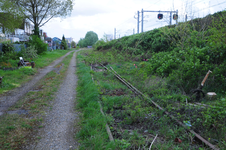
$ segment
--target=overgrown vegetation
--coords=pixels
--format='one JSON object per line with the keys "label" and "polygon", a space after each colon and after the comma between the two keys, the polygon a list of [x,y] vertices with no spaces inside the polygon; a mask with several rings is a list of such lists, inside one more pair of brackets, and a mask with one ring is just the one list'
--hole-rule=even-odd
{"label": "overgrown vegetation", "polygon": [[113,146],[113,143],[108,142],[108,136],[106,132],[105,131],[105,126],[106,120],[102,115],[100,112],[100,108],[98,103],[99,99],[99,95],[98,90],[95,85],[91,78],[90,71],[90,67],[86,66],[85,64],[81,62],[83,57],[80,55],[78,55],[77,58],[78,65],[78,69],[77,73],[79,78],[78,82],[77,93],[77,101],[78,103],[77,108],[81,110],[82,114],[83,114],[81,118],[81,129],[78,134],[77,137],[81,139],[82,144],[79,149],[107,149]]}
{"label": "overgrown vegetation", "polygon": [[32,35],[30,38],[28,45],[29,46],[34,46],[37,51],[37,54],[41,54],[47,52],[47,50],[48,44],[43,42],[37,35]]}
{"label": "overgrown vegetation", "polygon": [[[107,116],[110,127],[115,139],[115,145],[117,149],[147,149],[157,133],[158,137],[152,148],[157,149],[210,149],[194,136],[171,119],[160,110],[153,106],[150,100],[143,99],[130,91],[124,86],[109,72],[104,70],[99,63],[112,67],[124,78],[162,107],[177,119],[200,135],[220,149],[226,149],[226,122],[225,118],[226,114],[224,108],[226,104],[225,98],[226,88],[225,82],[226,76],[226,60],[225,62],[226,50],[225,44],[226,38],[226,27],[225,23],[226,19],[226,13],[225,11],[200,19],[196,19],[186,23],[181,23],[177,26],[169,26],[107,42],[101,41],[97,42],[92,52],[84,52],[83,59],[87,66],[91,66],[95,69],[89,73],[93,75],[94,80],[99,92],[102,105]],[[197,102],[191,90],[197,89],[209,69],[212,71],[203,88],[203,92],[217,92],[217,97],[211,99],[207,97],[202,98]],[[89,134],[84,134],[85,138],[92,137],[95,141],[96,133]],[[87,126],[83,126],[84,130],[88,130]],[[102,147],[108,144],[103,142]],[[86,84],[82,86],[90,87]],[[86,141],[84,137],[82,141]]]}

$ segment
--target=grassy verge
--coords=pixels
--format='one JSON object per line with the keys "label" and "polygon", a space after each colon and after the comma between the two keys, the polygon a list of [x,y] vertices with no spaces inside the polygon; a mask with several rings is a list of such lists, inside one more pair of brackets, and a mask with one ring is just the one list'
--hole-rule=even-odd
{"label": "grassy verge", "polygon": [[[45,112],[49,109],[52,109],[52,104],[51,102],[54,98],[57,91],[65,76],[71,59],[74,54],[70,54],[59,64],[55,67],[58,68],[62,65],[64,66],[60,69],[60,75],[53,71],[47,74],[35,87],[22,98],[12,107],[11,106],[10,111],[15,111],[22,110],[28,112],[25,114],[5,114],[2,116],[0,116],[0,150],[6,149],[11,150],[16,149],[20,149],[21,145],[25,144],[29,137],[30,133],[38,128],[42,128],[41,123],[43,120]],[[37,141],[39,138],[37,136]]]}
{"label": "grassy verge", "polygon": [[[192,97],[183,93],[181,89],[173,84],[169,77],[162,77],[155,75],[148,74],[147,70],[150,65],[149,61],[125,61],[120,53],[116,54],[108,51],[98,52],[86,51],[83,55],[82,61],[86,62],[87,68],[90,68],[90,64],[93,64],[94,71],[89,72],[93,75],[99,94],[99,99],[103,106],[105,114],[107,114],[108,122],[114,137],[117,144],[115,146],[119,149],[148,149],[157,133],[158,137],[152,148],[157,149],[210,149],[206,146],[193,135],[180,126],[161,111],[152,105],[150,101],[139,97],[130,91],[109,72],[105,71],[98,63],[105,63],[108,67],[111,66],[124,78],[132,84],[138,89],[150,97],[154,101],[175,117],[207,140],[211,143],[222,149],[226,149],[226,139],[225,134],[226,130],[225,126],[226,122],[225,117],[225,110],[223,109],[226,104],[225,96],[223,95],[215,99],[204,98],[199,102],[202,104],[197,104]],[[189,103],[190,104],[186,105],[186,98]],[[209,105],[207,107],[203,104]]]}
{"label": "grassy verge", "polygon": [[106,121],[104,117],[102,116],[98,102],[100,97],[97,89],[93,81],[92,80],[90,73],[90,67],[85,65],[82,61],[83,61],[83,56],[79,54],[77,56],[77,61],[78,67],[77,72],[79,80],[78,79],[77,94],[77,108],[81,111],[83,115],[81,117],[81,126],[80,124],[81,129],[77,135],[79,139],[81,144],[80,149],[96,149],[94,150],[106,149],[110,148],[115,149],[114,143],[111,143],[109,140],[108,135],[105,128]]}
{"label": "grassy verge", "polygon": [[[47,52],[45,54],[41,55],[33,60],[35,63],[35,68],[33,69],[21,68],[16,70],[10,71],[12,70],[6,71],[0,70],[0,76],[4,76],[3,81],[3,82],[0,86],[0,94],[2,94],[17,87],[20,87],[22,83],[23,84],[32,79],[33,75],[37,72],[38,69],[47,66],[55,60],[64,55],[70,51],[64,50],[55,50],[57,51]],[[15,67],[17,62],[18,61],[14,61],[12,65],[13,66]]]}

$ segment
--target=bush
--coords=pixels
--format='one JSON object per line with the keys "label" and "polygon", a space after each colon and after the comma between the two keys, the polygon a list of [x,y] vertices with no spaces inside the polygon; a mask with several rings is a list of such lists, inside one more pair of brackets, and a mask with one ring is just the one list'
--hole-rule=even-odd
{"label": "bush", "polygon": [[61,48],[65,50],[69,49],[68,48],[68,46],[66,42],[67,41],[64,41],[62,40],[61,44]]}
{"label": "bush", "polygon": [[22,51],[18,52],[17,56],[19,57],[23,57],[25,59],[23,60],[28,60],[30,58],[34,58],[38,57],[37,53],[37,49],[36,51],[34,44],[33,46],[30,46],[26,48],[25,47],[24,45],[21,45],[21,50]]}
{"label": "bush", "polygon": [[93,50],[101,50],[103,46],[105,43],[105,41],[104,40],[100,40],[96,42],[93,48],[95,49]]}
{"label": "bush", "polygon": [[37,35],[32,35],[30,38],[30,40],[28,44],[28,46],[34,46],[37,51],[37,54],[39,54],[47,52],[47,50],[48,44],[44,43]]}
{"label": "bush", "polygon": [[3,53],[12,52],[14,51],[13,44],[9,41],[5,41],[2,43],[3,45],[2,49]]}

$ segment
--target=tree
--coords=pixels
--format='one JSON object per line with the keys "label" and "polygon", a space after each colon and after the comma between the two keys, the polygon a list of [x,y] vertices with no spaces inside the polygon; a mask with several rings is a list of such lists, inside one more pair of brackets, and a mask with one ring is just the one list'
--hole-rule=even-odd
{"label": "tree", "polygon": [[16,29],[14,28],[19,28],[23,22],[23,18],[24,19],[22,12],[24,12],[14,4],[16,3],[13,3],[7,0],[0,0],[0,28],[2,28],[2,33],[12,32]]}
{"label": "tree", "polygon": [[86,46],[91,46],[97,42],[98,40],[98,36],[95,32],[91,31],[90,31],[86,33],[85,38]]}
{"label": "tree", "polygon": [[80,38],[79,42],[78,43],[79,47],[82,47],[80,48],[85,47],[87,46],[84,38]]}
{"label": "tree", "polygon": [[79,42],[78,43],[79,46],[81,47],[85,47],[94,45],[98,40],[98,36],[95,32],[91,31],[90,31],[86,33],[85,38],[80,38]]}
{"label": "tree", "polygon": [[[16,5],[20,8],[23,8],[19,10],[25,17],[26,18],[34,24],[34,33],[35,35],[39,35],[39,27],[41,27],[51,19],[55,17],[66,17],[66,16],[71,14],[71,12],[73,9],[73,2],[74,0],[10,0],[8,1],[14,2],[16,1]],[[24,12],[22,11],[20,10],[24,10]]]}
{"label": "tree", "polygon": [[71,43],[71,47],[74,48],[76,47],[76,45],[75,41],[72,41]]}
{"label": "tree", "polygon": [[61,45],[62,49],[66,49],[64,50],[68,49],[68,46],[64,36],[64,34],[62,38]]}

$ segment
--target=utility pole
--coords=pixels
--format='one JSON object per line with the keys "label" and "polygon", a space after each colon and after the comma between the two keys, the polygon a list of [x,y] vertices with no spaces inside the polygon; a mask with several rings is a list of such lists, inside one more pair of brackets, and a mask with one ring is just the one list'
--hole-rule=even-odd
{"label": "utility pole", "polygon": [[142,14],[141,27],[141,34],[143,31],[143,11],[144,13],[143,8],[141,12]]}
{"label": "utility pole", "polygon": [[137,33],[139,33],[139,14],[140,16],[139,12],[140,14],[139,10],[138,12],[137,15],[138,13],[137,22]]}
{"label": "utility pole", "polygon": [[133,29],[133,34],[135,34],[135,29]]}
{"label": "utility pole", "polygon": [[172,25],[172,12],[170,12],[170,25]]}
{"label": "utility pole", "polygon": [[116,28],[114,28],[114,39],[116,39]]}
{"label": "utility pole", "polygon": [[[142,9],[141,14],[142,12],[141,25],[141,32],[143,32],[143,13],[146,12],[156,12],[160,13],[161,12],[166,13],[170,13],[170,25],[172,25],[172,13],[176,13],[178,16],[178,10],[176,11],[147,11]],[[176,20],[176,25],[178,22],[178,20]]]}
{"label": "utility pole", "polygon": [[185,22],[187,22],[187,13],[185,16]]}

